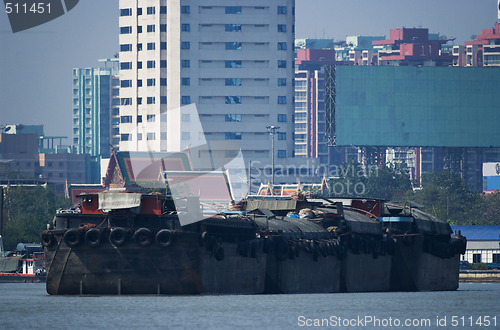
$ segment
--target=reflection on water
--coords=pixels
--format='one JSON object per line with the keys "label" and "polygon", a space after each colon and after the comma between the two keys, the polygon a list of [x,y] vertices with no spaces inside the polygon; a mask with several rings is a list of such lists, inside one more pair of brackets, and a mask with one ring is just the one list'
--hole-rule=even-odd
{"label": "reflection on water", "polygon": [[[495,315],[497,319],[497,328],[500,328],[500,314],[498,306],[500,302],[500,283],[461,283],[458,291],[444,292],[361,293],[282,295],[179,296],[47,296],[44,284],[0,284],[0,329],[68,328],[72,327],[85,328],[181,328],[212,328],[216,329],[251,328],[268,328],[287,329],[301,325],[312,324],[317,320],[327,319],[331,326],[345,319],[350,321],[362,319],[383,322],[399,320],[403,322],[407,320],[422,322],[428,320],[431,324],[430,328],[437,328],[436,323],[446,321],[446,328],[451,328],[452,318],[461,322],[460,318],[464,317],[466,327],[461,324],[456,328],[477,328],[467,325],[469,317],[489,316],[490,322]],[[373,328],[373,324],[362,324],[352,328]],[[494,329],[492,323],[489,328]]]}

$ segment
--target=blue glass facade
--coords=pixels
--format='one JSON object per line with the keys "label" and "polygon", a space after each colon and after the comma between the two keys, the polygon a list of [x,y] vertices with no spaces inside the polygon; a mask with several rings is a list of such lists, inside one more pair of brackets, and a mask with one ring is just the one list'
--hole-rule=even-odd
{"label": "blue glass facade", "polygon": [[337,66],[336,85],[336,128],[338,145],[376,146],[411,146],[479,147],[500,146],[499,114],[500,110],[500,68],[417,67],[379,66]]}

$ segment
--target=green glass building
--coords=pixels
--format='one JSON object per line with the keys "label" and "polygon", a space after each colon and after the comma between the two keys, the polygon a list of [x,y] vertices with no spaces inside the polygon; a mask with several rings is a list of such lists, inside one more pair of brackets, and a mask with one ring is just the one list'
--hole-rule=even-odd
{"label": "green glass building", "polygon": [[500,147],[500,132],[498,128],[500,123],[500,68],[438,67],[366,66],[336,66],[336,102],[335,127],[337,145],[343,146],[439,147]]}

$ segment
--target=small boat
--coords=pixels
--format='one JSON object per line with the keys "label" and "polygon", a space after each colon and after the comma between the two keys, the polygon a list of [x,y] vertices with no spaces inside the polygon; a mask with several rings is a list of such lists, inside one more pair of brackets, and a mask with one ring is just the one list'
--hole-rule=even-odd
{"label": "small boat", "polygon": [[4,254],[8,255],[0,257],[0,283],[41,283],[46,281],[46,276],[44,266],[44,256],[43,249],[41,244],[37,244],[19,243],[16,248],[16,251]]}

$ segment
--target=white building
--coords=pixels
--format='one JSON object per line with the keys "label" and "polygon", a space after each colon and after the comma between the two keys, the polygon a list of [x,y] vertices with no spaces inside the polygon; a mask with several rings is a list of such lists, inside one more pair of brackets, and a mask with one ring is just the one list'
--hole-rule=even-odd
{"label": "white building", "polygon": [[120,52],[120,137],[120,151],[178,151],[190,145],[190,141],[198,138],[183,130],[183,124],[192,120],[189,114],[183,112],[182,107],[192,103],[196,105],[207,141],[228,140],[239,143],[246,161],[259,161],[263,167],[271,163],[271,139],[265,126],[274,125],[280,127],[275,143],[276,163],[293,156],[293,124],[294,34],[295,0],[215,0],[211,1],[191,0],[120,0],[119,36]]}
{"label": "white building", "polygon": [[452,225],[451,227],[453,231],[460,231],[462,235],[467,238],[467,245],[466,254],[461,257],[462,260],[465,260],[471,263],[491,263],[500,264],[500,226],[496,225],[470,226],[464,226]]}

